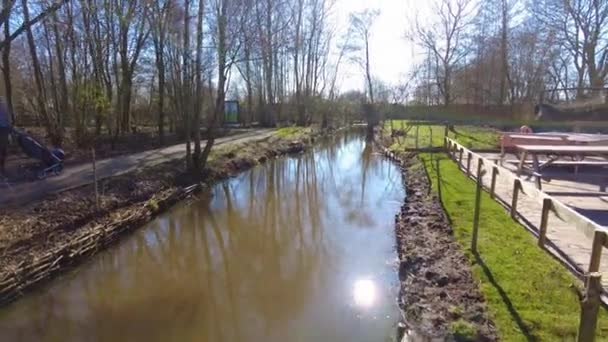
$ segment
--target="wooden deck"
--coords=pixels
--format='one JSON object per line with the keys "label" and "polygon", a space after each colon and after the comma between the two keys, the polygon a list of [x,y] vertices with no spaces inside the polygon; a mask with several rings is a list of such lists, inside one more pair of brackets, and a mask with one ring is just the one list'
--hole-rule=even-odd
{"label": "wooden deck", "polygon": [[[517,197],[516,212],[515,218],[529,228],[537,237],[540,230],[544,196],[550,196],[553,200],[561,202],[600,226],[608,225],[608,193],[599,192],[599,186],[591,181],[586,181],[583,173],[577,181],[554,178],[550,182],[542,181],[542,193],[534,188],[534,178],[521,177],[523,188]],[[590,222],[579,224],[573,224],[572,220],[563,220],[557,216],[555,211],[549,211],[548,217],[545,248],[560,259],[566,264],[574,267],[573,271],[580,277],[589,270],[593,244],[594,230],[598,227]],[[485,161],[482,168],[487,172],[482,178],[482,184],[487,189],[491,188],[491,178],[492,161],[500,157],[499,153],[482,153],[471,157],[470,162],[466,150],[461,158],[458,152],[453,155],[456,162],[460,164],[462,170],[474,178],[480,155]],[[513,202],[514,182],[517,165],[505,162],[504,168],[500,168],[501,176],[496,177],[495,190],[496,199],[510,209]],[[598,269],[602,274],[602,283],[604,290],[608,292],[608,251],[603,251]],[[512,171],[512,175],[504,175],[508,170]],[[607,228],[601,226],[600,230],[608,232]]]}

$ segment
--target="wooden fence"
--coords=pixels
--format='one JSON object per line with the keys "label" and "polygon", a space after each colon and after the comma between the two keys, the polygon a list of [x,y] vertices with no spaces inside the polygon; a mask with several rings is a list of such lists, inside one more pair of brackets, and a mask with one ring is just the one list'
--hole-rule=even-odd
{"label": "wooden fence", "polygon": [[[451,138],[445,137],[444,146],[450,157],[457,162],[468,176],[477,182],[477,189],[474,218],[473,236],[471,248],[475,250],[479,227],[480,192],[484,185],[483,179],[489,175],[490,179],[486,188],[492,198],[496,199],[496,182],[508,183],[512,190],[512,196],[510,204],[507,203],[512,218],[516,219],[518,215],[518,205],[521,194],[542,203],[542,209],[540,215],[540,224],[537,245],[546,250],[547,232],[550,227],[548,218],[551,212],[562,221],[567,223],[590,239],[590,260],[584,276],[585,289],[577,291],[581,302],[581,317],[578,336],[578,341],[593,341],[594,337],[602,291],[600,267],[601,256],[604,248],[608,248],[608,228],[602,226],[583,216],[558,200],[539,190],[534,186],[524,181],[510,170],[497,164],[497,160],[492,161],[466,148]],[[477,161],[476,173],[471,172],[471,161]]]}

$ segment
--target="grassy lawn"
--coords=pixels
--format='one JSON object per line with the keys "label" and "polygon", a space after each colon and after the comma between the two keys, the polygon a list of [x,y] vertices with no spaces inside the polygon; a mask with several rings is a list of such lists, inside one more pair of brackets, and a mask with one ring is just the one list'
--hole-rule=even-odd
{"label": "grassy lawn", "polygon": [[[456,133],[449,131],[448,136],[455,139],[467,148],[498,148],[498,131],[492,128],[473,126],[455,126]],[[439,147],[443,146],[445,126],[441,125],[430,125],[426,126],[418,126],[418,147]],[[396,150],[406,148],[415,148],[416,126],[412,126],[405,137],[395,137],[395,143],[389,148]],[[390,120],[385,122],[385,131],[390,135],[391,122],[394,130],[407,128],[407,121],[403,120]]]}
{"label": "grassy lawn", "polygon": [[310,129],[309,127],[292,126],[290,127],[283,127],[276,130],[275,134],[279,137],[285,138],[298,136]]}
{"label": "grassy lawn", "polygon": [[[481,289],[487,301],[489,309],[497,326],[501,340],[512,341],[540,340],[545,341],[573,341],[576,335],[580,311],[577,297],[569,288],[570,283],[581,284],[565,268],[537,246],[535,238],[520,225],[511,220],[505,209],[490,198],[486,192],[482,192],[482,198],[477,256],[471,252],[470,246],[474,209],[475,183],[466,177],[445,154],[419,154],[431,178],[433,191],[438,192],[440,186],[442,202],[452,223],[456,239],[462,245],[473,265],[474,276],[480,281]],[[605,310],[601,310],[598,322],[597,340],[608,341],[608,316]]]}

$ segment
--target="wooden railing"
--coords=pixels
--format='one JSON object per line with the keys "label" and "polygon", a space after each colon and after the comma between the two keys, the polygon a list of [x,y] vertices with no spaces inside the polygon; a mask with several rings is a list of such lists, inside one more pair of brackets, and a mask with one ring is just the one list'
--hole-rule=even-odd
{"label": "wooden railing", "polygon": [[[595,334],[595,330],[602,289],[601,283],[600,262],[603,249],[608,247],[608,228],[600,225],[583,216],[571,208],[523,180],[510,170],[498,164],[496,160],[492,161],[466,148],[453,139],[446,137],[443,145],[449,155],[463,170],[467,175],[478,183],[478,192],[485,187],[492,198],[496,200],[496,185],[498,181],[508,184],[512,187],[512,197],[510,203],[506,202],[512,218],[517,220],[518,212],[518,205],[520,194],[533,199],[542,205],[538,238],[538,246],[545,250],[549,225],[549,214],[553,213],[562,221],[567,223],[590,239],[591,244],[589,265],[584,277],[585,283],[585,289],[578,292],[581,302],[581,317],[578,341],[592,341]],[[479,226],[478,219],[474,219],[472,249],[475,250]],[[479,207],[480,196],[476,195],[475,218],[479,217]],[[472,175],[471,166],[472,160],[477,160],[477,173]],[[483,181],[485,175],[490,175],[489,186],[484,186]]]}

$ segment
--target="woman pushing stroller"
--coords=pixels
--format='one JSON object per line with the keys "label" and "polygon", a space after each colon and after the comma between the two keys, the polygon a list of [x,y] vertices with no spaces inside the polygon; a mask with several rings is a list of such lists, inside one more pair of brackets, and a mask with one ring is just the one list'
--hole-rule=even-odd
{"label": "woman pushing stroller", "polygon": [[3,100],[0,100],[0,177],[6,178],[5,164],[7,153],[8,141],[8,137],[12,134],[15,140],[21,148],[24,153],[30,157],[41,161],[42,165],[41,169],[37,173],[37,177],[40,179],[46,178],[49,173],[58,174],[63,170],[63,160],[65,156],[64,152],[59,148],[48,149],[33,137],[19,130],[12,127],[9,117],[9,113]]}

